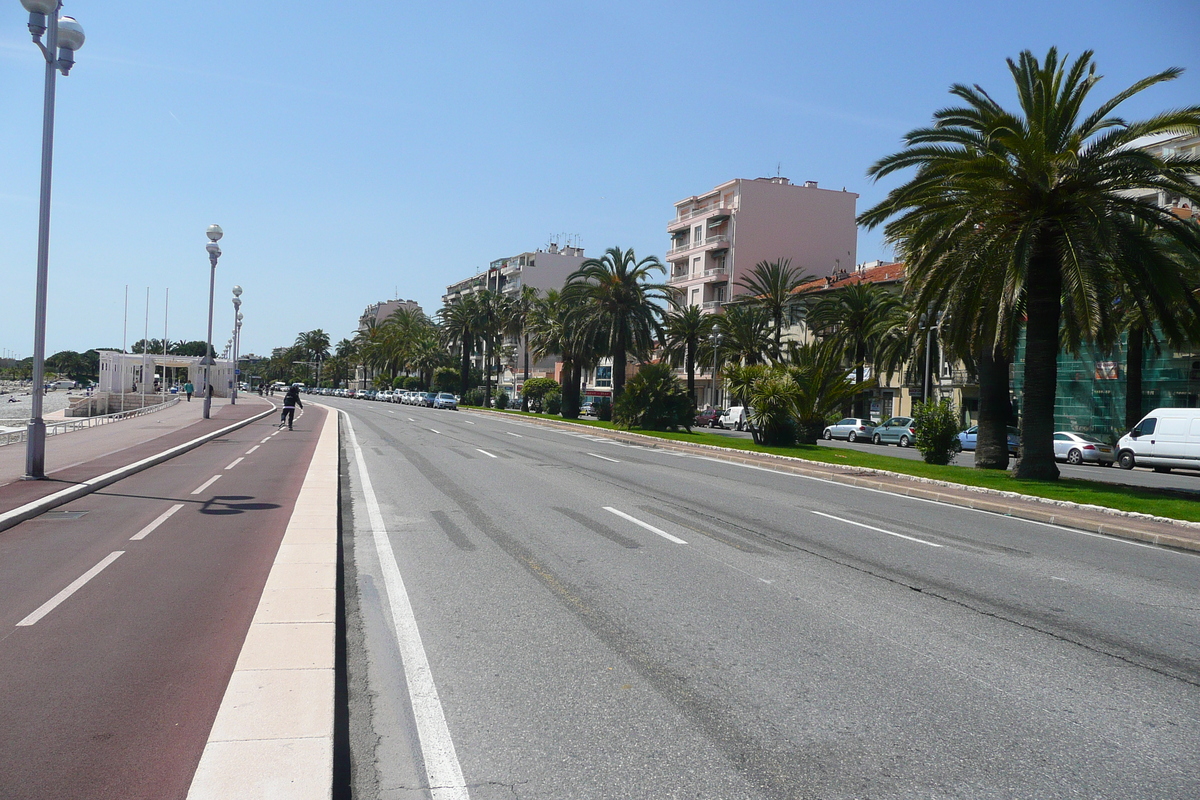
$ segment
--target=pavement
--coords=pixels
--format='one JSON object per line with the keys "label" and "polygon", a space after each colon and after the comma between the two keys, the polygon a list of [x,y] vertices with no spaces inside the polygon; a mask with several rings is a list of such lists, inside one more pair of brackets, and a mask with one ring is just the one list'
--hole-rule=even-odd
{"label": "pavement", "polygon": [[[25,444],[0,446],[0,568],[7,613],[0,622],[0,694],[23,698],[2,711],[10,731],[26,730],[32,735],[0,745],[0,797],[287,797],[329,797],[332,778],[337,547],[337,414],[318,407],[306,409],[294,433],[274,427],[275,403],[250,395],[233,404],[214,399],[210,420],[201,419],[201,403],[185,403],[145,416],[47,438],[46,480],[23,481]],[[45,512],[61,506],[80,519],[65,530]],[[231,449],[251,448],[226,466]]]}
{"label": "pavement", "polygon": [[[691,453],[750,466],[812,477],[909,497],[991,512],[1036,522],[1183,550],[1200,551],[1200,523],[1177,520],[1041,498],[909,476],[883,470],[839,466],[792,457],[772,455],[662,439],[633,432],[589,427],[588,432],[595,435],[674,451]],[[578,430],[579,426],[572,423],[529,416],[520,419],[548,426]],[[502,412],[471,408],[469,413],[498,414]]]}

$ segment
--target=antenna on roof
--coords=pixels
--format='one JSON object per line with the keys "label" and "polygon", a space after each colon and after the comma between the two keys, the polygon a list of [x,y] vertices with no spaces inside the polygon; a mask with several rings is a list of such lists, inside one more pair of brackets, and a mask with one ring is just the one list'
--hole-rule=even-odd
{"label": "antenna on roof", "polygon": [[776,177],[781,177],[781,162],[777,162],[777,173]]}

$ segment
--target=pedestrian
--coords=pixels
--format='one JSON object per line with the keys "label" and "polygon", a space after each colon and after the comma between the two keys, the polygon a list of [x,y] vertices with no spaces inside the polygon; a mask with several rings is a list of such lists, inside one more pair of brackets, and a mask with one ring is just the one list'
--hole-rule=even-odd
{"label": "pedestrian", "polygon": [[194,391],[194,385],[189,381],[184,384],[184,390],[187,396],[187,401],[190,402],[192,398]]}
{"label": "pedestrian", "polygon": [[294,383],[288,390],[284,399],[279,426],[281,430],[285,422],[289,430],[293,430],[293,424],[296,407],[303,408],[303,405],[300,399],[300,384]]}

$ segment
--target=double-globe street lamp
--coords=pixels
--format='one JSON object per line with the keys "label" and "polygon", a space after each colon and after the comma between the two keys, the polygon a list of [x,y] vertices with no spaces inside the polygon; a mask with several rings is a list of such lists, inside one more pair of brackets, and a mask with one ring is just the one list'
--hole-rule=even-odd
{"label": "double-globe street lamp", "polygon": [[210,289],[206,351],[203,363],[205,367],[204,376],[203,419],[211,419],[211,400],[212,396],[211,371],[214,362],[212,340],[212,334],[215,282],[215,272],[218,260],[222,251],[217,243],[223,236],[223,232],[220,226],[214,223],[207,228],[206,234],[209,241],[206,246],[211,266],[210,275]]}
{"label": "double-globe street lamp", "polygon": [[718,396],[718,353],[722,337],[718,325],[714,324],[708,337],[713,351],[712,392],[712,405],[714,409],[719,407]]}
{"label": "double-globe street lamp", "polygon": [[233,365],[234,371],[230,403],[235,405],[238,388],[238,351],[241,322],[243,316],[240,311],[242,289],[239,285],[235,285],[232,290],[233,296],[232,301],[235,313],[232,346]]}
{"label": "double-globe street lamp", "polygon": [[[49,231],[56,70],[66,76],[74,64],[74,52],[83,45],[85,38],[82,28],[71,16],[57,16],[62,3],[58,0],[21,0],[23,7],[30,13],[28,29],[46,60],[41,169],[33,363],[33,384],[31,418],[27,428],[26,468],[25,479],[36,480],[45,479],[45,424],[42,415],[43,409],[46,311],[47,299]],[[42,43],[42,35],[46,34],[46,44]]]}

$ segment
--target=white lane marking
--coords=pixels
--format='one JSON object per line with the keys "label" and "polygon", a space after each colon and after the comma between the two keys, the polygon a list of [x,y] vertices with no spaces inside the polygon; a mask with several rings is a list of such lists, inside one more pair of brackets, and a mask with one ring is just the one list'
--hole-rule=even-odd
{"label": "white lane marking", "polygon": [[16,626],[32,626],[82,587],[124,553],[124,551],[114,551],[36,610],[17,623]]}
{"label": "white lane marking", "polygon": [[266,437],[260,441],[260,445],[269,441],[270,436]]}
{"label": "white lane marking", "polygon": [[681,544],[687,544],[687,542],[628,514],[612,507],[602,507],[606,510],[638,525],[674,543]]}
{"label": "white lane marking", "polygon": [[429,786],[434,800],[469,800],[469,795],[422,642],[413,610],[388,535],[368,471],[348,414],[343,411],[349,440],[352,447],[381,569],[387,605],[397,637]]}
{"label": "white lane marking", "polygon": [[513,432],[504,432],[508,435],[510,435],[519,438],[523,438],[522,434],[518,434]]}
{"label": "white lane marking", "polygon": [[489,457],[493,458],[497,458],[497,456],[491,453],[481,449],[477,448],[476,449],[477,451]]}
{"label": "white lane marking", "polygon": [[414,418],[408,418],[408,421],[416,422]]}
{"label": "white lane marking", "polygon": [[465,424],[470,424],[474,425],[477,423],[467,420],[465,420],[463,421],[467,423]]}
{"label": "white lane marking", "polygon": [[391,410],[388,410],[388,413],[390,413],[394,414],[395,412]]}
{"label": "white lane marking", "polygon": [[618,460],[605,456],[588,452],[586,454],[594,457],[600,459],[615,463],[622,463]]}
{"label": "white lane marking", "polygon": [[428,429],[432,432],[440,435],[440,431],[433,429]]}
{"label": "white lane marking", "polygon": [[190,493],[193,495],[198,495],[200,494],[218,480],[222,476],[218,474],[218,475],[212,477],[195,490]]}
{"label": "white lane marking", "polygon": [[225,470],[230,470],[243,460],[244,460],[244,457],[239,457],[225,467]]}
{"label": "white lane marking", "polygon": [[136,534],[130,538],[131,542],[143,539],[179,510],[185,506],[181,503],[174,505],[150,523],[143,528]]}
{"label": "white lane marking", "polygon": [[245,455],[249,455],[251,454],[258,449],[262,445],[260,444],[256,445],[246,452]]}
{"label": "white lane marking", "polygon": [[817,511],[810,510],[811,513],[817,515],[892,536],[937,548],[943,547],[943,545],[869,525]]}

